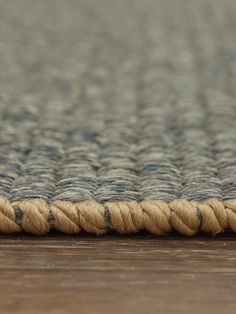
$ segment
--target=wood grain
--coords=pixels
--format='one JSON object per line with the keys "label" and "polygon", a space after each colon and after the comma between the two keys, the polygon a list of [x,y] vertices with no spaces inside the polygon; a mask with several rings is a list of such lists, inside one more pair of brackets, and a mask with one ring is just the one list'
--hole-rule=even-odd
{"label": "wood grain", "polygon": [[39,238],[26,235],[0,236],[0,313],[56,313],[87,313],[165,313],[235,313],[236,307],[236,242],[234,236],[216,237],[200,237],[188,239],[179,236],[162,238],[154,237],[145,234],[137,236],[121,236],[113,235],[98,237],[85,235],[71,236],[54,234]]}

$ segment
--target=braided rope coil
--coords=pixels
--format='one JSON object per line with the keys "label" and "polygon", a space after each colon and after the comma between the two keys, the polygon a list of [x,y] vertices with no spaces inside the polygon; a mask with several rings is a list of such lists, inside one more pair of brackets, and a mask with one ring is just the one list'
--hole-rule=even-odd
{"label": "braided rope coil", "polygon": [[192,236],[199,232],[204,232],[212,234],[217,234],[229,230],[236,232],[236,200],[229,200],[224,202],[214,199],[210,199],[202,201],[190,201],[183,199],[177,199],[169,203],[159,200],[146,200],[141,202],[131,201],[129,202],[125,201],[109,202],[101,204],[91,200],[75,203],[67,201],[56,201],[49,204],[44,200],[40,199],[30,199],[11,203],[7,198],[0,197],[0,233],[11,233],[23,231],[29,232],[38,235],[42,235],[47,233],[52,229],[67,233],[78,233],[82,230],[99,235],[106,233],[110,230],[114,230],[120,233],[135,233],[144,230],[157,235],[164,235],[169,233],[173,230],[188,236]]}

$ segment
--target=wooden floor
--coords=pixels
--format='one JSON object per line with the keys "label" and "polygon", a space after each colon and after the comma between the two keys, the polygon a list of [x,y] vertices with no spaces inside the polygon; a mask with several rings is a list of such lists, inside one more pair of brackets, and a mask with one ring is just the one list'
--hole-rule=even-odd
{"label": "wooden floor", "polygon": [[179,236],[162,238],[152,237],[148,235],[132,236],[118,236],[114,235],[99,237],[85,235],[69,236],[54,234],[49,236],[39,238],[26,235],[10,236],[0,236],[0,313],[28,313],[32,314],[43,313],[77,313],[81,314],[120,313],[126,314],[139,313],[189,313],[193,314],[206,313],[236,313],[236,237],[232,236],[218,237],[200,237],[188,239]]}

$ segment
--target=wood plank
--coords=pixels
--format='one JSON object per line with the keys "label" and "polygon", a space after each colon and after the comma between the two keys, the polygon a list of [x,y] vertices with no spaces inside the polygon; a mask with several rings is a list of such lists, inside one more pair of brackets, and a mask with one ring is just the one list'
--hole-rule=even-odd
{"label": "wood plank", "polygon": [[71,236],[54,234],[41,238],[25,235],[0,236],[0,313],[81,313],[154,313],[158,311],[164,313],[183,313],[187,312],[196,313],[235,313],[236,305],[235,293],[236,289],[236,242],[234,236],[185,238],[180,236],[160,238],[147,235],[124,236],[110,235],[99,237],[85,235]]}

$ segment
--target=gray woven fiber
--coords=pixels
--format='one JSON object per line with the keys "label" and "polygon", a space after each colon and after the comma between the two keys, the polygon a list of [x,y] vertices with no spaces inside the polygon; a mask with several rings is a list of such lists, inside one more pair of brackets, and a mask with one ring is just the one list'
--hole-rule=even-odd
{"label": "gray woven fiber", "polygon": [[198,201],[214,198],[221,202],[236,199],[236,40],[236,5],[234,0],[203,0],[195,1],[175,0],[65,0],[18,0],[8,1],[0,0],[0,196],[7,198],[11,202],[39,198],[51,203],[58,200],[77,202],[92,200],[102,204],[108,201],[127,201],[162,200],[168,203],[176,199],[182,199]]}

